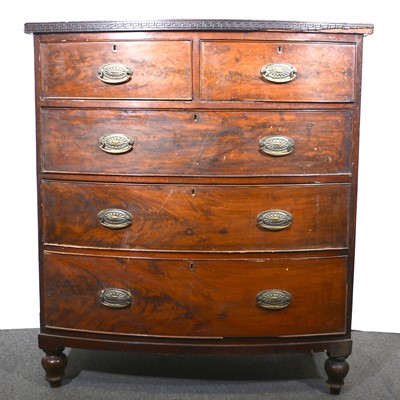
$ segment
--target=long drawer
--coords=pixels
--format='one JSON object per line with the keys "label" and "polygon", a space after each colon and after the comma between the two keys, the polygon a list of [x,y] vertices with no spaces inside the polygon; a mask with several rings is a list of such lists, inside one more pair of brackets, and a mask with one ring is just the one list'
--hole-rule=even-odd
{"label": "long drawer", "polygon": [[350,174],[351,127],[352,121],[351,111],[302,111],[246,112],[217,111],[213,112],[109,110],[93,110],[45,109],[41,111],[43,128],[43,171],[75,173],[178,176],[216,176],[321,175]]}
{"label": "long drawer", "polygon": [[155,41],[137,40],[139,41],[93,42],[82,42],[44,43],[40,45],[41,78],[42,98],[81,98],[108,99],[112,98],[125,99],[183,99],[188,100],[192,98],[192,45],[190,40],[182,41]]}
{"label": "long drawer", "polygon": [[43,241],[48,244],[111,248],[174,251],[273,251],[347,248],[349,219],[348,210],[350,188],[348,184],[283,185],[259,186],[221,186],[145,185],[43,181]]}
{"label": "long drawer", "polygon": [[201,47],[201,91],[202,99],[212,101],[263,101],[310,102],[353,102],[355,97],[355,58],[356,50],[354,44],[306,42],[308,43],[269,41],[241,41],[203,41]]}
{"label": "long drawer", "polygon": [[313,335],[343,333],[345,329],[346,313],[346,257],[293,259],[223,260],[153,260],[45,253],[44,258],[43,280],[44,318],[47,327],[109,333],[179,337],[227,337]]}

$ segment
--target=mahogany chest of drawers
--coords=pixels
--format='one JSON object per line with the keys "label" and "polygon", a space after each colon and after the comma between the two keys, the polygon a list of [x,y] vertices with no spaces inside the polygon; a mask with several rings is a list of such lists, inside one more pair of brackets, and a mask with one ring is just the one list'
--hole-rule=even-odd
{"label": "mahogany chest of drawers", "polygon": [[210,20],[91,22],[25,24],[25,32],[34,34],[35,51],[40,249],[41,329],[38,346],[46,352],[42,363],[51,386],[60,386],[68,359],[63,352],[65,347],[100,349],[222,354],[326,351],[328,356],[325,367],[331,392],[338,395],[349,367],[345,360],[351,353],[351,320],[362,51],[363,36],[372,33],[373,25],[262,21]]}

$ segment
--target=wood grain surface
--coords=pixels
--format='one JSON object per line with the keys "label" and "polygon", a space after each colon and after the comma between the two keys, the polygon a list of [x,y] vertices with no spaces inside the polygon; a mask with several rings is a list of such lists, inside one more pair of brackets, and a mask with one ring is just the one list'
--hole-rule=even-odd
{"label": "wood grain surface", "polygon": [[[345,330],[346,278],[346,257],[267,260],[260,259],[252,261],[236,259],[226,260],[147,260],[131,258],[89,257],[67,254],[46,253],[44,275],[44,308],[46,325],[52,327],[123,334],[202,337],[270,336],[340,333]],[[279,311],[270,311],[259,308],[256,303],[256,297],[259,292],[268,289],[284,289],[293,296],[289,307]],[[123,309],[111,309],[101,304],[98,299],[99,293],[106,288],[119,288],[129,291],[132,296],[132,305]]]}
{"label": "wood grain surface", "polygon": [[[46,181],[44,185],[44,243],[88,247],[177,251],[275,251],[340,249],[348,247],[348,217],[349,185],[343,184],[317,185],[225,186],[141,185],[89,183]],[[272,209],[284,210],[293,215],[293,221],[289,228],[279,231],[269,231],[260,227],[257,222],[258,213]],[[124,209],[132,215],[132,225],[124,229],[115,230],[106,228],[99,223],[98,212],[111,208]]]}
{"label": "wood grain surface", "polygon": [[[300,101],[311,102],[353,102],[355,95],[354,89],[355,83],[355,46],[348,44],[273,42],[228,41],[203,41],[202,46],[201,72],[202,92],[202,99],[207,100],[245,101],[254,100],[281,101],[294,102]],[[296,78],[289,82],[280,84],[267,81],[261,77],[260,71],[263,66],[272,63],[288,63],[294,66],[298,72]]]}
{"label": "wood grain surface", "polygon": [[[192,78],[191,41],[152,41],[112,42],[91,42],[78,43],[50,43],[42,44],[40,48],[41,68],[41,96],[45,98],[67,98],[71,97],[88,98],[100,98],[104,99],[115,98],[146,99],[190,99],[192,95]],[[108,84],[101,81],[96,73],[101,66],[110,63],[121,63],[131,68],[133,75],[128,82],[120,84]]]}
{"label": "wood grain surface", "polygon": [[[273,176],[284,175],[289,176],[350,174],[351,136],[351,111],[268,111],[264,112],[246,111],[151,111],[129,110],[43,109],[41,113],[43,132],[43,168],[45,172],[54,172],[164,176]],[[293,153],[283,157],[270,156],[260,150],[259,142],[263,137],[285,135],[295,142]],[[99,137],[113,133],[129,135],[133,140],[133,150],[125,154],[107,154],[99,148]]]}

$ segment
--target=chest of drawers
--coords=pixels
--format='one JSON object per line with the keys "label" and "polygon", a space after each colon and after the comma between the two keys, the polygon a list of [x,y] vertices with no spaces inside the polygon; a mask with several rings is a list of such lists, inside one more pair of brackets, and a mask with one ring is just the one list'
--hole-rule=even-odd
{"label": "chest of drawers", "polygon": [[25,32],[34,34],[35,51],[40,249],[41,330],[38,344],[45,353],[42,363],[51,386],[60,386],[67,362],[64,347],[99,349],[222,354],[326,351],[328,356],[325,367],[331,392],[338,395],[349,368],[346,359],[351,353],[351,319],[362,51],[363,36],[372,33],[373,25],[261,21],[179,20],[161,21],[94,22],[25,24]]}

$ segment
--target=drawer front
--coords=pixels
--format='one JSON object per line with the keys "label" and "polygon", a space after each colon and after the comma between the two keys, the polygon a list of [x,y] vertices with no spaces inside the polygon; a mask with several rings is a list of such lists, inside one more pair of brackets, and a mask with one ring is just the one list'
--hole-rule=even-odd
{"label": "drawer front", "polygon": [[145,249],[171,251],[265,251],[348,248],[348,218],[349,184],[309,185],[229,186],[137,185],[83,183],[68,183],[47,181],[43,183],[44,219],[44,242],[49,244],[130,249]]}
{"label": "drawer front", "polygon": [[[351,111],[235,112],[186,112],[111,110],[86,110],[44,109],[42,113],[43,133],[43,170],[53,172],[166,176],[242,176],[350,174],[351,134]],[[290,148],[276,142],[280,140],[290,141]],[[132,143],[128,147],[120,146],[128,140]],[[106,138],[117,143],[104,144]]]}
{"label": "drawer front", "polygon": [[[78,330],[137,335],[150,335],[177,337],[226,337],[312,335],[345,332],[346,300],[346,257],[328,258],[249,260],[149,260],[130,258],[116,258],[45,253],[43,274],[44,282],[44,318],[46,326]],[[271,300],[277,292],[285,294],[282,302]],[[275,302],[275,309],[267,309],[268,303],[271,307]]]}
{"label": "drawer front", "polygon": [[190,41],[132,41],[130,42],[96,42],[74,43],[42,43],[40,49],[42,91],[41,96],[45,98],[92,98],[107,99],[111,98],[130,99],[192,99],[192,62],[191,58],[192,48]]}
{"label": "drawer front", "polygon": [[[203,41],[201,47],[201,89],[202,99],[213,101],[283,101],[296,102],[300,101],[313,102],[354,102],[355,72],[355,46],[351,44],[319,43],[268,42],[234,41]],[[262,76],[260,72],[263,67],[271,64],[275,65],[276,75],[285,77],[285,70],[278,65],[287,64],[295,68],[296,72],[287,79],[296,76],[292,80],[281,83],[270,81]],[[275,75],[270,73],[267,77]]]}

